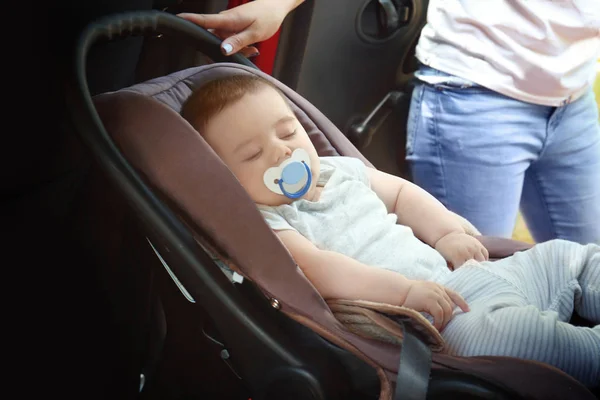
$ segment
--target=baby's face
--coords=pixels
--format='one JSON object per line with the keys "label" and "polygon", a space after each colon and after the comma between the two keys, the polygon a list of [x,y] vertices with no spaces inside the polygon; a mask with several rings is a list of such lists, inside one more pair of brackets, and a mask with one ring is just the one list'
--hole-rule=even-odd
{"label": "baby's face", "polygon": [[266,87],[257,92],[247,94],[238,101],[228,106],[210,120],[205,128],[204,138],[231,170],[254,201],[259,204],[274,206],[293,202],[292,200],[269,190],[262,179],[266,170],[280,164],[291,155],[294,150],[300,148],[305,150],[309,155],[313,179],[310,189],[304,197],[311,198],[319,175],[319,159],[315,149],[306,132],[281,96],[273,89]]}

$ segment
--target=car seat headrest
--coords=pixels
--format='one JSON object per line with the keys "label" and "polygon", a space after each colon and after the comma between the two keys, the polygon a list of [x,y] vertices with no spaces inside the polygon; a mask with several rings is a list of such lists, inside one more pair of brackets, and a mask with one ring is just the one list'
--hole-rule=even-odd
{"label": "car seat headrest", "polygon": [[342,154],[359,158],[368,165],[372,165],[350,142],[335,125],[311,104],[295,92],[277,80],[259,70],[233,63],[217,63],[188,69],[132,86],[120,91],[135,93],[150,97],[166,105],[170,108],[179,113],[183,104],[195,89],[212,80],[231,75],[240,74],[256,74],[269,81],[281,90],[286,96],[296,116],[307,132],[320,156],[330,156]]}

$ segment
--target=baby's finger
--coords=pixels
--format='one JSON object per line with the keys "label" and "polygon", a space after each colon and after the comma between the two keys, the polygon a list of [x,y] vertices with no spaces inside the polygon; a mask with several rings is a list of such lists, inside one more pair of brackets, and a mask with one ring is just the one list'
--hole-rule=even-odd
{"label": "baby's finger", "polygon": [[487,261],[487,258],[483,252],[484,251],[478,251],[477,254],[476,260],[482,262]]}
{"label": "baby's finger", "polygon": [[449,297],[445,293],[444,295],[440,300],[440,304],[443,310],[444,314],[444,316],[442,324],[441,329],[444,329],[453,316],[453,306],[454,304]]}
{"label": "baby's finger", "polygon": [[481,246],[481,251],[485,259],[485,261],[489,260],[489,251],[483,246]]}
{"label": "baby's finger", "polygon": [[470,309],[468,305],[461,295],[447,288],[445,288],[445,290],[448,295],[452,300],[454,304],[455,304],[464,312],[468,312]]}
{"label": "baby's finger", "polygon": [[472,251],[473,257],[476,261],[482,262],[487,260],[486,253],[487,251],[484,246],[483,246],[479,243],[478,243],[473,247]]}
{"label": "baby's finger", "polygon": [[432,316],[434,319],[434,327],[439,331],[442,329],[444,317],[444,313],[442,308],[437,302],[430,308],[429,312]]}

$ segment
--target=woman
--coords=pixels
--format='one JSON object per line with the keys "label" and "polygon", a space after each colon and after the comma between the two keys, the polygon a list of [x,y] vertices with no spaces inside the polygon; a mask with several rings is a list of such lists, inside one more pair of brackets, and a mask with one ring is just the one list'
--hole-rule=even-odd
{"label": "woman", "polygon": [[[600,242],[600,128],[592,85],[595,75],[595,63],[600,54],[600,8],[595,0],[568,0],[557,2],[537,0],[430,0],[427,20],[416,49],[416,57],[421,63],[411,103],[407,133],[407,159],[411,167],[414,182],[431,193],[450,209],[472,222],[484,235],[511,237],[519,207],[536,242],[559,238],[585,243]],[[257,51],[247,45],[267,39],[274,34],[287,14],[302,2],[298,0],[257,0],[216,15],[181,14],[185,18],[211,30],[225,39],[222,46],[225,55],[241,51],[247,55]]]}
{"label": "woman", "polygon": [[415,54],[423,65],[418,72],[419,81],[413,93],[408,122],[407,157],[416,183],[430,192],[449,208],[472,222],[483,234],[509,237],[513,229],[519,206],[534,239],[539,242],[559,238],[585,243],[600,242],[600,132],[597,107],[592,87],[596,72],[596,60],[600,54],[600,8],[595,0],[542,1],[504,0],[430,0],[428,22],[422,32]]}

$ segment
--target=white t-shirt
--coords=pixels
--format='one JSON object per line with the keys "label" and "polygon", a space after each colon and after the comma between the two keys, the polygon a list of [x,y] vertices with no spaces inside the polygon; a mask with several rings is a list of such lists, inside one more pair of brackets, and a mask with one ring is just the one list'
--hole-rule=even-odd
{"label": "white t-shirt", "polygon": [[368,265],[396,271],[411,279],[432,280],[444,274],[451,273],[444,258],[433,248],[416,238],[409,227],[397,224],[397,215],[388,212],[384,203],[371,188],[365,164],[358,159],[349,157],[336,156],[332,157],[321,157],[321,169],[318,185],[323,186],[320,198],[314,202],[302,199],[297,200],[290,204],[273,207],[259,205],[258,208],[271,228],[275,230],[295,230],[321,249],[338,252]]}
{"label": "white t-shirt", "polygon": [[427,20],[416,49],[416,57],[424,64],[447,73],[469,80],[510,97],[527,102],[551,106],[559,106],[574,101],[590,88],[596,77],[596,62],[600,55],[600,0],[429,0]]}

